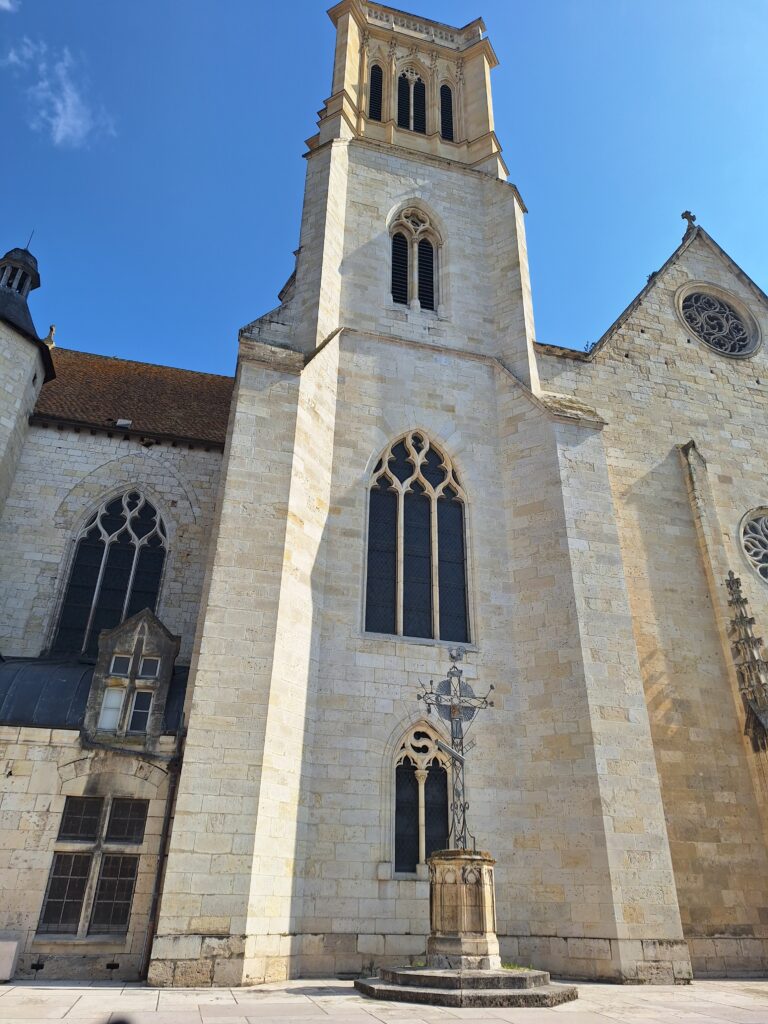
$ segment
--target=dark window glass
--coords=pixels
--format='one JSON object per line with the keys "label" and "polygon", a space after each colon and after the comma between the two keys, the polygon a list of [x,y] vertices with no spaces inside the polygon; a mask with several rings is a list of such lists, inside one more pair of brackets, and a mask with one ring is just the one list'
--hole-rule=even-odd
{"label": "dark window glass", "polygon": [[405,636],[428,637],[433,636],[432,619],[431,538],[430,534],[431,504],[422,487],[417,482],[404,498],[403,605],[403,632]]}
{"label": "dark window glass", "polygon": [[419,78],[414,82],[413,97],[413,131],[424,134],[426,131],[426,90],[424,82]]}
{"label": "dark window glass", "polygon": [[366,631],[394,634],[396,630],[396,584],[397,562],[396,549],[397,527],[397,494],[388,489],[386,481],[382,480],[370,491],[366,605]]}
{"label": "dark window glass", "polygon": [[89,927],[89,933],[123,933],[127,931],[139,860],[138,856],[103,855],[100,874]]}
{"label": "dark window glass", "polygon": [[156,510],[137,493],[133,492],[111,501],[89,521],[87,531],[78,542],[65,595],[53,649],[55,653],[85,653],[92,657],[97,651],[99,631],[113,627],[145,607],[155,610],[165,556],[165,530]]}
{"label": "dark window glass", "polygon": [[148,807],[148,800],[124,798],[113,799],[106,836],[107,842],[142,843],[144,836]]}
{"label": "dark window glass", "polygon": [[131,656],[118,656],[113,657],[111,672],[112,675],[124,676],[129,674],[131,660]]}
{"label": "dark window glass", "polygon": [[408,78],[405,74],[401,74],[398,79],[397,92],[398,107],[397,114],[397,123],[399,127],[409,129],[410,127],[410,83]]}
{"label": "dark window glass", "polygon": [[54,652],[68,652],[77,653],[81,651],[94,596],[104,551],[104,542],[100,537],[98,529],[95,527],[79,540],[61,613],[57,635],[53,647]]}
{"label": "dark window glass", "polygon": [[450,141],[454,141],[453,105],[453,96],[451,88],[445,84],[440,88],[441,114],[441,135],[443,139]]}
{"label": "dark window glass", "polygon": [[8,276],[6,280],[6,285],[9,289],[13,287],[13,283],[16,276],[18,272],[18,268],[11,267],[8,273]]}
{"label": "dark window glass", "polygon": [[467,607],[466,569],[463,504],[455,495],[451,488],[446,488],[437,503],[440,639],[465,642],[469,641]]}
{"label": "dark window glass", "polygon": [[434,310],[435,306],[434,271],[434,249],[432,243],[426,239],[420,239],[418,246],[418,291],[421,308],[425,309]]}
{"label": "dark window glass", "polygon": [[429,769],[425,785],[425,853],[428,858],[435,850],[442,850],[448,848],[448,800],[447,773],[445,768],[438,764],[433,762]]}
{"label": "dark window glass", "polygon": [[392,266],[391,285],[393,302],[408,305],[408,241],[403,233],[398,232],[392,236]]}
{"label": "dark window glass", "polygon": [[389,463],[389,470],[402,484],[413,475],[414,470],[414,466],[409,456],[405,443],[401,441],[392,447],[392,457]]}
{"label": "dark window glass", "polygon": [[98,834],[103,802],[102,798],[90,797],[67,797],[58,836],[59,840],[95,840]]}
{"label": "dark window glass", "polygon": [[415,872],[418,861],[419,849],[418,798],[418,785],[415,775],[415,767],[407,757],[402,764],[397,766],[396,771],[395,843],[395,872]]}
{"label": "dark window glass", "polygon": [[128,732],[142,733],[146,732],[152,700],[152,694],[147,691],[136,691],[131,716]]}
{"label": "dark window glass", "polygon": [[377,64],[372,64],[370,71],[369,98],[369,119],[381,122],[382,117],[382,107],[383,75],[382,68]]}
{"label": "dark window glass", "polygon": [[91,854],[70,854],[58,853],[54,857],[40,921],[37,932],[54,933],[77,933],[91,861]]}

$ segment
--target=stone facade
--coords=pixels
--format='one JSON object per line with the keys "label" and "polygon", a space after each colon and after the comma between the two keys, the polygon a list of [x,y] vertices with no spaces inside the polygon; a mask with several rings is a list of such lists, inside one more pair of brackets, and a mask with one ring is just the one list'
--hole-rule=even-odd
{"label": "stone facade", "polygon": [[[429,925],[428,865],[396,870],[395,760],[416,725],[449,739],[439,722],[423,723],[415,696],[426,680],[443,678],[449,642],[365,631],[369,484],[378,461],[392,442],[414,431],[450,458],[464,495],[469,632],[465,668],[468,682],[495,686],[495,707],[475,723],[467,774],[471,829],[496,861],[496,923],[502,958],[575,977],[637,982],[684,982],[692,975],[759,973],[768,967],[766,762],[743,736],[744,716],[730,647],[724,578],[731,568],[742,577],[758,626],[768,629],[768,593],[740,547],[740,523],[749,510],[765,506],[765,349],[730,359],[699,341],[682,316],[681,297],[693,283],[732,299],[758,339],[768,328],[767,299],[703,230],[690,225],[678,250],[589,355],[536,344],[521,198],[507,178],[493,124],[489,74],[497,60],[479,21],[460,30],[376,5],[345,0],[330,11],[337,30],[333,86],[307,153],[307,180],[296,268],[275,310],[243,328],[225,452],[74,425],[27,423],[35,348],[8,332],[9,353],[25,363],[6,387],[17,445],[4,440],[9,494],[0,516],[0,652],[34,659],[51,644],[78,529],[106,497],[140,487],[168,524],[168,558],[156,613],[190,665],[183,754],[156,923],[145,898],[160,848],[159,829],[147,830],[143,883],[119,957],[124,976],[136,976],[151,941],[149,980],[160,985],[232,985],[401,965],[424,956]],[[55,956],[35,933],[71,764],[82,765],[78,786],[112,773],[117,752],[90,750],[85,725],[78,733],[16,727],[1,755],[29,790],[4,789],[10,872],[29,871],[30,885],[3,927],[22,935],[24,971],[38,950]],[[391,233],[407,216],[428,227],[436,261],[434,303],[392,300]],[[396,82],[405,73],[425,80],[426,132],[397,127]],[[455,139],[441,137],[438,88],[449,81],[454,92]],[[384,74],[381,121],[367,117],[372,64]],[[172,787],[154,761],[153,817]],[[122,760],[130,791],[142,760]]]}

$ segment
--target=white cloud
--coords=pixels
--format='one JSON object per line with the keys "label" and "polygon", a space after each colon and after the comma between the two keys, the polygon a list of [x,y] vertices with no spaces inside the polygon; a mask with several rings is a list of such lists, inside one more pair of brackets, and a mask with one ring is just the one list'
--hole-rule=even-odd
{"label": "white cloud", "polygon": [[[51,53],[43,41],[36,42],[25,37],[20,43],[12,47],[0,62],[0,67],[8,69],[27,83],[24,88],[29,107],[29,127],[35,131],[46,133],[55,146],[75,148],[82,146],[98,134],[115,134],[113,122],[103,107],[95,107],[87,95],[86,83],[67,47],[58,53]],[[0,0],[1,4],[14,0]]]}
{"label": "white cloud", "polygon": [[17,11],[20,5],[18,0],[0,0],[0,12],[6,12],[11,13]]}

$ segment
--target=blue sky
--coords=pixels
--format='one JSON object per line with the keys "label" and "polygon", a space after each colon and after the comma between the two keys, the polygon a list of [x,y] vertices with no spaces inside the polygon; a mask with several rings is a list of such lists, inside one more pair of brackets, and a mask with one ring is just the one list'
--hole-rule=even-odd
{"label": "blue sky", "polygon": [[[234,371],[238,327],[274,307],[297,245],[304,175],[303,141],[315,131],[316,112],[329,93],[333,32],[322,2],[296,0],[291,6],[250,0],[0,0],[0,119],[3,139],[0,178],[0,246],[24,245],[31,230],[44,284],[30,302],[39,332],[55,321],[58,345],[223,373]],[[502,65],[493,74],[497,129],[511,173],[529,208],[527,228],[538,340],[580,348],[597,339],[677,245],[685,227],[679,215],[687,207],[760,286],[768,290],[768,4],[762,0],[420,0],[408,8],[459,26],[482,14]]]}

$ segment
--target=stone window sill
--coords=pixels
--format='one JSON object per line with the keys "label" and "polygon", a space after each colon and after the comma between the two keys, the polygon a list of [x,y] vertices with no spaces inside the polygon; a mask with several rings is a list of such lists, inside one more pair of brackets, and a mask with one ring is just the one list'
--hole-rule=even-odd
{"label": "stone window sill", "polygon": [[478,652],[480,648],[475,644],[467,642],[415,637],[393,634],[384,634],[362,631],[361,638],[365,640],[371,640],[392,641],[420,646],[427,646],[448,649],[460,647],[467,652]]}

